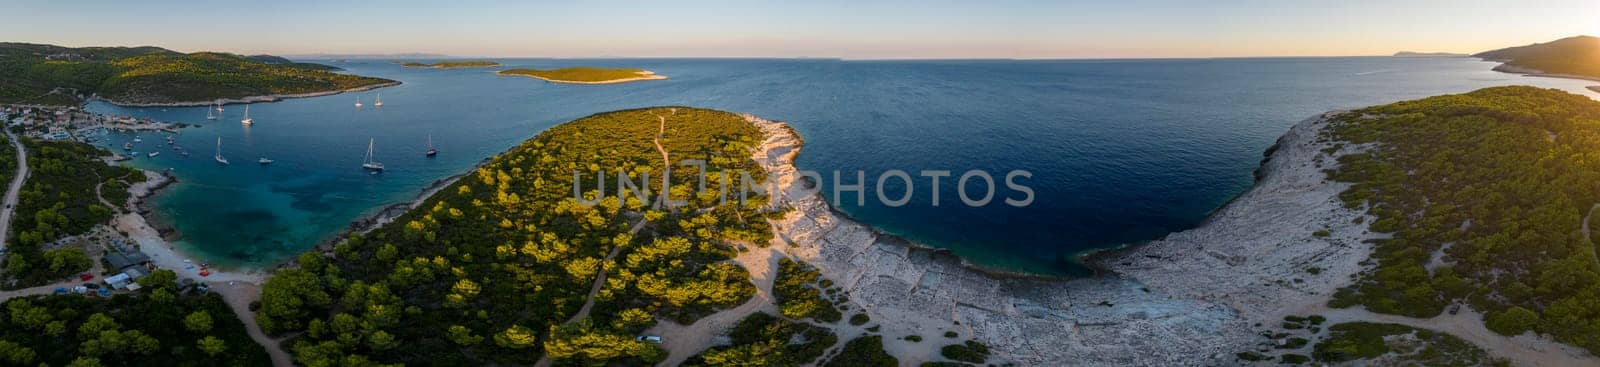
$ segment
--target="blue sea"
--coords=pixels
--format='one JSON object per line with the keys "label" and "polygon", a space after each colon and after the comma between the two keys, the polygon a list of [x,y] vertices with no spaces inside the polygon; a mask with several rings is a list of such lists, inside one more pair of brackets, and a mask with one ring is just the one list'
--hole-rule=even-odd
{"label": "blue sea", "polygon": [[[254,268],[273,266],[346,229],[349,223],[388,204],[410,200],[431,183],[456,174],[556,124],[603,111],[661,105],[686,105],[747,113],[791,123],[807,140],[797,166],[824,173],[823,193],[832,198],[832,171],[841,170],[843,185],[855,184],[857,170],[867,176],[866,205],[857,206],[854,192],[843,192],[840,209],[857,219],[916,242],[949,249],[975,263],[998,270],[1068,276],[1085,274],[1071,259],[1084,251],[1141,242],[1196,226],[1221,205],[1248,189],[1262,152],[1294,123],[1319,113],[1502,85],[1538,85],[1594,96],[1584,81],[1528,77],[1489,71],[1496,64],[1463,58],[1396,58],[1376,57],[1152,60],[977,61],[861,61],[810,59],[502,59],[508,67],[612,66],[645,68],[671,77],[667,80],[610,85],[565,85],[493,74],[493,69],[414,69],[379,60],[332,63],[353,73],[401,80],[404,85],[365,92],[251,105],[255,126],[240,126],[243,105],[228,105],[222,119],[205,120],[206,108],[125,108],[96,102],[91,111],[203,125],[183,131],[176,140],[193,155],[184,159],[147,132],[131,165],[152,170],[172,169],[180,181],[149,201],[158,221],[173,227],[182,235],[176,246],[220,266]],[[967,170],[987,170],[997,179],[996,198],[985,207],[969,207],[958,201],[955,180]],[[899,208],[881,204],[874,189],[877,175],[892,169],[910,172],[913,200]],[[1018,208],[1000,201],[1024,196],[1003,186],[1004,175],[1015,169],[1032,173],[1016,182],[1033,190],[1033,204]],[[360,167],[370,138],[375,144],[375,156],[389,170],[372,176]],[[929,179],[917,175],[922,170],[951,170],[940,182],[941,204],[934,207]],[[232,165],[221,167],[210,159],[219,136]],[[116,151],[134,135],[112,134],[105,146]],[[905,186],[897,178],[886,184],[887,194],[898,200]],[[429,136],[441,153],[434,159],[422,155]],[[981,197],[982,181],[971,181],[968,192]],[[258,156],[277,160],[270,166],[256,165]],[[142,155],[154,148],[164,152],[154,159]],[[385,107],[370,106],[380,93]],[[357,96],[368,106],[354,108]]]}

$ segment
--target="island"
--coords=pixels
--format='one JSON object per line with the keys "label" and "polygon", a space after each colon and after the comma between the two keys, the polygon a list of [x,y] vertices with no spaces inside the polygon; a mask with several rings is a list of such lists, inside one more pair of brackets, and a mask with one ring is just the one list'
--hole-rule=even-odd
{"label": "island", "polygon": [[1541,76],[1595,80],[1600,81],[1600,38],[1589,36],[1575,36],[1549,42],[1482,52],[1471,56],[1504,63],[1493,69],[1502,72]]}
{"label": "island", "polygon": [[446,61],[433,63],[405,62],[399,64],[409,68],[435,68],[442,69],[465,68],[494,67],[502,66],[500,63],[491,61]]}
{"label": "island", "polygon": [[1424,52],[1404,51],[1400,51],[1391,56],[1393,57],[1408,58],[1444,58],[1465,57],[1470,56],[1466,54],[1443,52]]}
{"label": "island", "polygon": [[579,84],[610,84],[652,80],[663,80],[668,78],[647,70],[626,68],[572,67],[546,70],[538,69],[513,69],[498,71],[498,75],[512,75],[530,77],[556,83]]}
{"label": "island", "polygon": [[96,98],[123,106],[183,106],[276,101],[280,99],[319,96],[397,85],[398,81],[330,72],[327,66],[288,62],[282,58],[265,56],[243,56],[225,53],[199,52],[186,54],[155,47],[94,47],[72,48],[49,45],[17,43],[0,43],[0,103],[52,105],[76,105],[87,99]]}

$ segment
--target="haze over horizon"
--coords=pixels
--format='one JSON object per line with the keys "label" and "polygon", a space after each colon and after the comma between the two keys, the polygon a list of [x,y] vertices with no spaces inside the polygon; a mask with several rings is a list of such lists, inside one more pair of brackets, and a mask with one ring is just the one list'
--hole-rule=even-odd
{"label": "haze over horizon", "polygon": [[1554,0],[1511,6],[1491,0],[1310,3],[1245,0],[1227,0],[1201,5],[1174,0],[1142,0],[1108,4],[1084,1],[913,2],[900,0],[861,4],[836,0],[806,3],[685,1],[681,2],[549,3],[529,4],[510,1],[463,1],[441,4],[410,0],[380,3],[284,1],[271,6],[232,2],[193,4],[176,1],[150,1],[128,10],[108,1],[32,2],[11,5],[18,18],[0,25],[4,40],[70,46],[157,46],[182,51],[220,51],[247,54],[370,54],[421,53],[489,57],[830,57],[859,59],[894,58],[1143,58],[1388,55],[1398,51],[1471,53],[1600,32],[1600,1]]}

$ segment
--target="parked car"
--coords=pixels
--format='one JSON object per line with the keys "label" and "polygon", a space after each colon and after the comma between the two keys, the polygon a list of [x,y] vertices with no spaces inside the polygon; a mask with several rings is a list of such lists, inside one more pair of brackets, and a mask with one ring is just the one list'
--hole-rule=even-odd
{"label": "parked car", "polygon": [[662,338],[659,336],[649,336],[644,335],[636,337],[636,341],[640,341],[645,342],[660,344],[662,343]]}
{"label": "parked car", "polygon": [[1449,314],[1453,315],[1457,314],[1460,310],[1461,306],[1461,304],[1457,303],[1455,303],[1450,306],[1448,310]]}

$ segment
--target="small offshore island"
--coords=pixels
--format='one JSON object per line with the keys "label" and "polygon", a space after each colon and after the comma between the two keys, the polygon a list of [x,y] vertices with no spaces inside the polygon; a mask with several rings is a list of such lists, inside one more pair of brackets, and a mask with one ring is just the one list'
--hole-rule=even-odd
{"label": "small offshore island", "polygon": [[445,61],[429,64],[430,63],[408,62],[396,62],[404,67],[411,68],[432,68],[443,69],[466,68],[493,67],[501,66],[501,63],[490,61]]}
{"label": "small offshore island", "polygon": [[569,67],[549,70],[533,69],[513,69],[498,71],[498,75],[513,75],[530,77],[556,83],[579,84],[611,84],[651,80],[664,80],[669,78],[650,71],[641,69],[618,68],[580,67]]}

